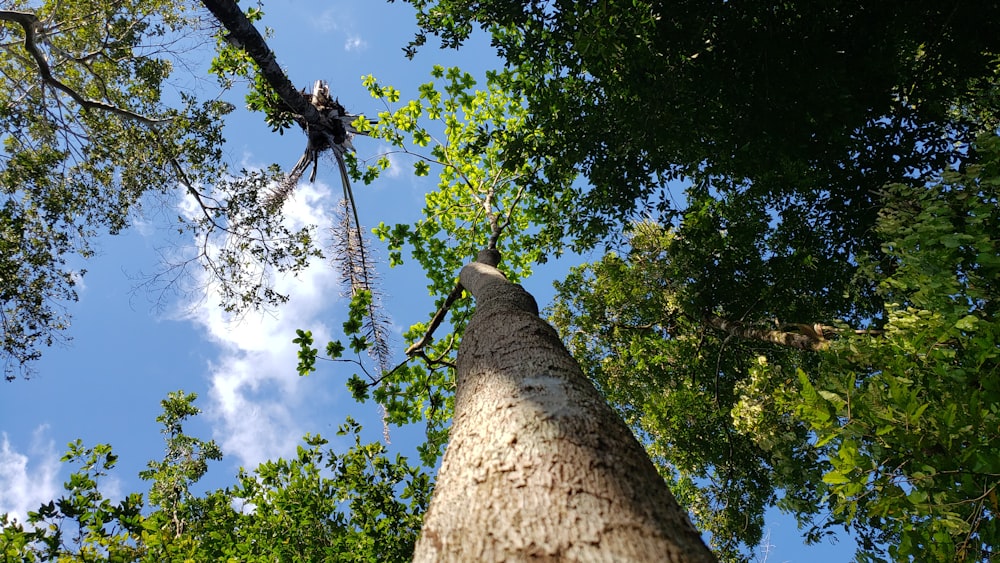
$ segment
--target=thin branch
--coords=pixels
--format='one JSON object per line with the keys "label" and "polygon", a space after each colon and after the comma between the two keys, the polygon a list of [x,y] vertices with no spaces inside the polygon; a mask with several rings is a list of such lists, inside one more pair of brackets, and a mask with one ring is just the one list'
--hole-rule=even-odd
{"label": "thin branch", "polygon": [[510,225],[514,211],[515,211],[520,200],[524,193],[524,188],[522,185],[518,190],[510,204],[505,217],[502,223],[498,223],[494,228],[486,248],[492,249],[496,249],[496,246],[503,231]]}
{"label": "thin branch", "polygon": [[206,218],[209,223],[226,232],[230,231],[218,223],[209,211],[219,211],[219,207],[206,205],[201,193],[196,189],[183,168],[176,158],[170,157],[169,161],[175,172],[180,182],[195,199]]}
{"label": "thin branch", "polygon": [[[415,356],[425,348],[433,338],[433,334],[443,320],[448,311],[457,299],[461,296],[464,289],[461,283],[458,282],[448,296],[445,301],[435,314],[427,330],[422,338],[407,349],[405,353],[409,357]],[[495,247],[487,247],[478,253],[476,261],[490,266],[495,267],[500,263],[501,256]]]}
{"label": "thin branch", "polygon": [[463,291],[461,283],[457,283],[447,297],[445,301],[432,318],[430,324],[421,339],[409,347],[404,353],[409,357],[421,355],[424,348],[433,340],[433,335],[435,331],[443,321],[450,308],[461,296]]}
{"label": "thin branch", "polygon": [[423,359],[428,367],[432,369],[438,366],[450,367],[451,368],[456,368],[456,364],[445,359],[447,352],[440,355],[436,358],[430,358],[425,351],[421,350],[414,354],[414,356]]}

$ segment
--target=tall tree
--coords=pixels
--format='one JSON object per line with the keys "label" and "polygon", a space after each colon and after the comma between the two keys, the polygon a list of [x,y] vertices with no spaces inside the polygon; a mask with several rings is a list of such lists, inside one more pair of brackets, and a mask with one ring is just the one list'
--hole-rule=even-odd
{"label": "tall tree", "polygon": [[[422,113],[444,121],[446,140],[416,162],[417,174],[427,174],[429,161],[442,167],[441,193],[428,198],[428,203],[447,212],[427,214],[431,236],[442,230],[456,237],[457,248],[433,244],[435,240],[410,239],[432,282],[431,289],[455,295],[464,287],[471,289],[478,302],[473,319],[487,319],[478,337],[462,336],[456,375],[456,405],[460,418],[445,463],[445,478],[423,532],[417,558],[430,560],[484,557],[494,560],[531,555],[578,558],[627,556],[635,558],[665,555],[676,561],[714,560],[634,438],[601,400],[548,328],[547,338],[528,338],[524,343],[537,349],[534,357],[521,357],[513,340],[501,340],[505,353],[487,354],[478,348],[496,325],[519,318],[518,307],[503,311],[510,285],[497,270],[500,246],[520,246],[532,201],[523,197],[523,186],[539,167],[535,158],[513,159],[505,152],[513,140],[529,143],[535,133],[524,128],[523,103],[500,90],[467,93],[474,83],[468,75],[452,69],[445,100],[432,84],[421,86],[421,101],[413,100],[395,113],[383,112],[375,129],[363,117],[353,124],[363,132],[382,137],[403,149],[410,138],[416,146],[427,145],[432,137],[416,122]],[[483,428],[501,419],[466,419],[482,405],[504,400],[476,380],[508,362],[516,368],[500,377],[523,391],[536,390],[504,423],[513,437],[502,443],[488,440]],[[403,369],[381,374],[372,383],[393,417],[406,419],[427,397],[434,415],[434,388],[422,370]],[[261,75],[283,100],[289,95],[281,75],[270,75],[273,56],[247,19],[229,2],[205,2],[254,61]],[[490,487],[469,489],[467,480],[476,473],[478,459],[467,454],[512,446],[521,453],[527,487],[520,488],[503,467],[496,467]],[[464,269],[454,290],[448,280],[455,261],[475,246],[486,247],[492,267],[477,274],[475,265]],[[556,512],[531,511],[542,519],[535,520],[516,502],[506,503],[508,485],[519,488],[522,500],[533,499]],[[299,371],[309,372],[316,356],[307,333],[298,334],[304,360]],[[474,518],[456,517],[454,495],[470,494],[463,506],[477,506]],[[499,512],[509,525],[503,536],[485,533],[488,520]],[[543,327],[532,298],[522,291],[519,298],[521,313],[533,308],[535,331]],[[443,361],[443,354],[433,361],[426,356],[427,339],[421,339],[409,352],[431,365]],[[396,101],[398,93],[371,80],[366,81],[374,95]],[[552,401],[560,410],[530,409],[531,400]],[[408,237],[406,228],[377,230],[398,240]],[[538,417],[551,417],[555,434],[535,426]],[[567,532],[555,524],[559,519],[580,522],[580,528]],[[382,159],[361,176],[369,180],[387,165]],[[550,364],[559,366],[534,383],[538,366]],[[483,542],[472,546],[465,541],[471,531],[478,532]],[[419,390],[416,396],[401,394],[401,384]],[[357,394],[367,394],[366,384],[351,383]],[[491,86],[505,79],[503,74],[490,74]],[[632,478],[623,482],[618,472],[621,465]],[[368,343],[356,340],[351,347],[360,352]],[[526,257],[515,255],[514,265],[526,263]],[[441,80],[444,69],[436,67],[432,74]],[[342,346],[330,344],[326,350],[342,351]],[[577,533],[587,531],[583,542]],[[594,496],[601,502],[585,502]]]}
{"label": "tall tree", "polygon": [[[985,163],[998,126],[996,36],[985,31],[1000,17],[995,3],[941,5],[937,3],[738,4],[722,2],[464,2],[457,0],[413,0],[420,28],[410,54],[435,33],[446,46],[460,46],[478,25],[487,30],[511,69],[509,86],[526,93],[532,120],[548,141],[532,149],[552,157],[550,172],[566,165],[583,171],[591,185],[554,189],[540,180],[531,193],[560,203],[549,209],[574,209],[578,220],[569,226],[553,213],[541,237],[550,241],[569,231],[583,247],[607,234],[627,231],[637,214],[658,221],[665,231],[634,238],[660,240],[620,261],[614,258],[594,267],[600,281],[592,284],[579,275],[564,290],[579,308],[561,318],[587,370],[633,423],[652,426],[652,453],[677,468],[678,493],[694,511],[699,524],[735,541],[732,558],[759,527],[758,515],[779,481],[805,495],[786,495],[785,505],[802,514],[819,509],[827,485],[819,477],[842,459],[808,440],[816,422],[792,409],[773,409],[765,399],[798,380],[760,376],[772,363],[798,367],[818,379],[817,356],[859,330],[863,342],[893,325],[901,300],[883,286],[905,263],[884,227],[900,206],[900,185],[936,202],[952,192],[939,178]],[[838,515],[830,521],[857,526],[868,548],[898,536],[878,534],[882,520]],[[778,418],[763,417],[760,428],[776,430],[758,444],[742,418],[752,413],[782,413]],[[950,540],[970,558],[983,517],[963,515],[970,541]],[[968,250],[977,257],[958,269],[989,270],[993,253]],[[879,498],[877,485],[837,508],[865,510],[864,494]],[[930,552],[923,535],[893,557]],[[682,176],[693,184],[678,202],[668,183]],[[961,470],[976,474],[984,494],[992,489],[988,474],[967,465]],[[713,481],[707,489],[695,481],[714,466]],[[744,385],[766,398],[742,402]],[[937,281],[940,300],[954,284]],[[944,380],[933,393],[957,392]],[[969,508],[982,498],[970,497],[956,503]],[[805,413],[812,399],[794,395]],[[996,203],[988,193],[980,196],[987,207]],[[798,467],[800,473],[782,474],[782,467]],[[963,242],[969,224],[957,224]],[[853,396],[842,385],[838,397]],[[984,433],[969,442],[982,445]]]}
{"label": "tall tree", "polygon": [[415,561],[506,561],[538,558],[580,561],[611,560],[715,561],[685,513],[681,510],[635,438],[583,375],[550,326],[540,318],[534,298],[495,269],[500,254],[484,250],[479,261],[463,267],[459,282],[476,298],[476,308],[460,344],[457,366],[455,416],[448,447],[415,553]]}

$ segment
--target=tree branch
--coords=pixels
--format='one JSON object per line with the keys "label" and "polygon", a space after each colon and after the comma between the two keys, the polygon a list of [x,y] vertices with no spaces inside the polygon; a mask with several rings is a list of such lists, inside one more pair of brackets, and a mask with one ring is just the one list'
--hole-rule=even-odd
{"label": "tree branch", "polygon": [[43,30],[41,22],[35,14],[26,12],[0,10],[0,20],[7,21],[19,24],[23,29],[25,34],[23,46],[37,64],[40,75],[45,83],[66,94],[84,109],[104,111],[149,125],[153,125],[165,121],[151,118],[98,100],[86,98],[53,76],[50,66],[43,53],[39,50],[37,41],[38,33]]}
{"label": "tree branch", "polygon": [[227,30],[231,39],[245,50],[259,67],[261,74],[282,100],[293,112],[299,115],[313,128],[321,131],[332,130],[330,120],[320,113],[300,91],[296,89],[281,67],[277,63],[275,55],[261,35],[233,0],[202,0],[203,4]]}
{"label": "tree branch", "polygon": [[[457,299],[461,297],[464,288],[459,281],[455,286],[442,305],[432,318],[431,322],[423,337],[417,342],[410,346],[405,352],[408,357],[419,356],[423,353],[423,349],[428,345],[433,338],[433,334],[443,320],[450,308]],[[479,252],[476,261],[494,267],[498,266],[501,256],[494,246],[485,249]]]}
{"label": "tree branch", "polygon": [[820,351],[828,347],[830,341],[825,337],[825,333],[834,331],[836,329],[820,324],[786,324],[782,327],[791,327],[798,330],[792,331],[765,329],[746,326],[738,321],[732,321],[712,314],[708,314],[703,317],[704,324],[721,331],[726,332],[729,336],[775,343],[781,345],[812,351]]}
{"label": "tree branch", "polygon": [[435,331],[443,321],[450,308],[457,299],[461,297],[463,290],[463,286],[458,282],[447,297],[445,301],[432,318],[430,324],[421,339],[408,347],[405,353],[409,358],[423,353],[423,349],[433,340],[433,335]]}

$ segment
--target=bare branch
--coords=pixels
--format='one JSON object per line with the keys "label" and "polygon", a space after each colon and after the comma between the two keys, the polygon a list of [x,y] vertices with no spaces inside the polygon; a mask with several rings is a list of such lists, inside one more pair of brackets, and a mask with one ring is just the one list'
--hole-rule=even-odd
{"label": "bare branch", "polygon": [[[460,298],[464,289],[460,281],[454,287],[442,305],[432,318],[431,322],[423,337],[417,342],[410,346],[405,352],[408,357],[416,356],[426,358],[422,351],[433,340],[433,334],[439,326],[452,305]],[[494,246],[485,248],[478,253],[476,261],[480,263],[495,267],[499,264],[501,256]]]}
{"label": "bare branch", "polygon": [[445,301],[432,318],[430,324],[421,339],[409,347],[405,352],[408,357],[419,356],[423,357],[423,350],[433,339],[433,334],[443,321],[450,308],[462,295],[463,289],[460,283],[456,283],[456,285],[447,297]]}

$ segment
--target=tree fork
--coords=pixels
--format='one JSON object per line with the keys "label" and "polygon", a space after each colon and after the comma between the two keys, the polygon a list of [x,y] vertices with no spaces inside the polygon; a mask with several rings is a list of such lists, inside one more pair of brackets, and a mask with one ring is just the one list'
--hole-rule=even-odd
{"label": "tree fork", "polygon": [[477,306],[463,337],[458,353],[455,415],[448,446],[415,552],[415,561],[488,561],[545,560],[711,562],[715,559],[634,436],[585,377],[550,325],[540,318],[534,298],[520,286],[510,282],[494,267],[477,261],[462,268],[459,282],[476,298]]}

